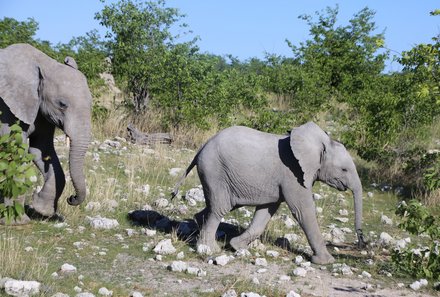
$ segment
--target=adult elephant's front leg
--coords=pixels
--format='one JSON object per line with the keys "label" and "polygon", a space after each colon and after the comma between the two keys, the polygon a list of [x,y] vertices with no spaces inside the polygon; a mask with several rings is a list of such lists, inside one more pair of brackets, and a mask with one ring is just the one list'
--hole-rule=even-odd
{"label": "adult elephant's front leg", "polygon": [[246,230],[240,235],[231,239],[230,244],[235,250],[246,249],[251,242],[256,239],[259,238],[264,231],[270,219],[279,207],[280,202],[270,204],[261,206],[257,206],[254,216],[250,224]]}
{"label": "adult elephant's front leg", "polygon": [[35,129],[35,132],[29,137],[30,143],[29,151],[35,156],[34,161],[35,165],[38,167],[44,178],[44,184],[40,192],[34,192],[33,196],[32,207],[40,214],[44,216],[50,216],[54,215],[57,209],[57,203],[65,186],[65,176],[58,158],[55,151],[53,143],[53,139],[55,128],[54,126],[47,122],[39,116]]}

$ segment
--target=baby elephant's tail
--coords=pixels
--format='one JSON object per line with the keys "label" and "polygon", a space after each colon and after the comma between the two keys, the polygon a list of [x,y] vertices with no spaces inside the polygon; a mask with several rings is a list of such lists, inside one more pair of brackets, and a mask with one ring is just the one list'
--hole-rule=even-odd
{"label": "baby elephant's tail", "polygon": [[194,158],[191,163],[186,169],[176,184],[174,189],[172,193],[171,194],[171,199],[172,199],[177,196],[180,187],[184,181],[187,176],[193,168],[197,163],[198,156],[200,152],[201,151],[199,151]]}

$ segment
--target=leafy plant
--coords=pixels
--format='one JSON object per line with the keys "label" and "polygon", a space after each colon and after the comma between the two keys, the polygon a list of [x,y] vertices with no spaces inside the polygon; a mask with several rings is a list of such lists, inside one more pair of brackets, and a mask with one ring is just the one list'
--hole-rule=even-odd
{"label": "leafy plant", "polygon": [[0,197],[5,201],[0,206],[0,218],[5,218],[7,223],[16,218],[18,218],[25,212],[22,204],[17,201],[18,197],[26,192],[36,180],[36,174],[32,164],[33,155],[28,152],[28,144],[23,140],[21,127],[16,123],[10,127],[10,133],[0,136]]}
{"label": "leafy plant", "polygon": [[399,224],[399,227],[413,234],[418,235],[425,233],[430,237],[431,241],[430,246],[417,247],[413,245],[404,249],[394,249],[392,256],[392,260],[398,270],[418,278],[422,277],[435,280],[440,282],[440,225],[438,221],[430,212],[430,211],[417,200],[412,200],[407,203],[404,200],[400,203],[395,213],[403,218],[403,222]]}

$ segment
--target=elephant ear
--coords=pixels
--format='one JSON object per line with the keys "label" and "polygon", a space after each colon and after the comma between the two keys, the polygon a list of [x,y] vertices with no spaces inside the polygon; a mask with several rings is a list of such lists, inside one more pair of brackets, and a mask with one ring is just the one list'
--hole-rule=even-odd
{"label": "elephant ear", "polygon": [[73,68],[78,70],[78,67],[76,62],[73,57],[67,56],[64,60],[64,64],[69,66]]}
{"label": "elephant ear", "polygon": [[29,125],[33,123],[38,113],[40,102],[40,92],[42,88],[43,79],[43,75],[40,68],[33,62],[25,56],[13,52],[11,55],[0,55],[0,96],[13,114],[21,121]]}
{"label": "elephant ear", "polygon": [[326,146],[330,140],[329,136],[317,125],[313,122],[309,122],[292,130],[290,134],[290,144],[292,151],[300,166],[304,174],[304,187],[311,189],[317,173],[321,166],[322,156],[325,151]]}

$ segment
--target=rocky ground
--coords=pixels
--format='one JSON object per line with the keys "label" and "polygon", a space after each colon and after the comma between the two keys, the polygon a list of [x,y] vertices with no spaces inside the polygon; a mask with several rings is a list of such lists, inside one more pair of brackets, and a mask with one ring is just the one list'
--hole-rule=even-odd
{"label": "rocky ground", "polygon": [[[71,210],[63,204],[60,211],[65,217],[65,221],[36,221],[25,227],[0,229],[0,239],[4,241],[0,248],[3,255],[8,253],[7,241],[21,236],[23,240],[19,248],[24,257],[38,258],[45,268],[39,278],[31,279],[29,275],[23,279],[4,274],[0,268],[0,296],[135,296],[255,296],[440,296],[425,280],[397,278],[388,264],[390,250],[403,247],[415,239],[397,230],[394,214],[395,197],[390,188],[374,185],[365,192],[365,231],[370,244],[365,251],[356,250],[354,242],[352,202],[349,193],[339,193],[321,185],[316,188],[314,197],[322,231],[328,243],[329,250],[336,258],[336,264],[322,266],[309,263],[310,250],[302,232],[285,207],[280,209],[262,238],[252,243],[248,250],[232,251],[228,246],[227,241],[248,224],[253,214],[252,208],[243,208],[226,217],[217,234],[219,242],[224,246],[222,253],[214,255],[200,255],[193,249],[198,230],[191,216],[204,206],[203,193],[194,174],[187,183],[187,190],[178,195],[183,197],[170,201],[168,194],[178,176],[193,155],[193,151],[168,148],[149,148],[128,144],[121,138],[101,142],[95,141],[88,156],[87,167],[90,191],[88,201],[79,209]],[[61,137],[57,143],[62,162],[66,161],[67,149]]]}

